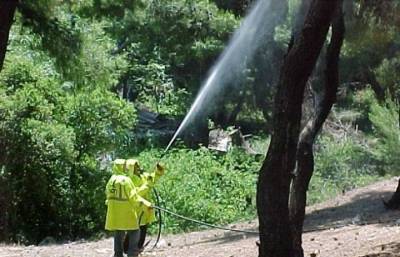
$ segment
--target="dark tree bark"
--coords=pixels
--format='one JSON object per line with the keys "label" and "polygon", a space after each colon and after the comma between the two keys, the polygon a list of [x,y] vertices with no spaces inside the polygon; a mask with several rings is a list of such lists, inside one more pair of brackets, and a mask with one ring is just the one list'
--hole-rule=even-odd
{"label": "dark tree bark", "polygon": [[392,196],[390,200],[388,202],[384,201],[383,202],[383,203],[386,208],[391,210],[400,209],[400,179],[399,179],[397,188],[395,192]]}
{"label": "dark tree bark", "polygon": [[10,29],[13,22],[14,15],[16,8],[18,4],[18,0],[2,0],[0,3],[0,19],[1,17],[0,24],[0,71],[2,70],[6,52],[8,41]]}
{"label": "dark tree bark", "polygon": [[305,85],[314,67],[326,37],[335,10],[340,0],[314,0],[311,5],[299,36],[294,39],[292,46],[289,50],[282,66],[274,105],[272,138],[268,152],[260,171],[257,187],[257,206],[259,221],[260,238],[259,257],[293,257],[292,235],[289,219],[289,210],[288,206],[290,183],[295,164],[296,151],[298,142],[302,103]]}
{"label": "dark tree bark", "polygon": [[342,8],[339,4],[338,11],[332,25],[332,33],[330,43],[327,50],[326,59],[326,67],[324,73],[324,95],[317,107],[316,113],[308,122],[300,134],[296,158],[297,164],[293,180],[291,186],[289,206],[289,211],[292,228],[293,238],[293,246],[294,252],[293,257],[304,257],[302,246],[302,233],[305,214],[306,201],[308,186],[314,170],[314,160],[313,145],[316,138],[330,112],[333,105],[336,101],[336,96],[339,84],[339,59],[341,48],[343,43],[345,27],[344,22]]}

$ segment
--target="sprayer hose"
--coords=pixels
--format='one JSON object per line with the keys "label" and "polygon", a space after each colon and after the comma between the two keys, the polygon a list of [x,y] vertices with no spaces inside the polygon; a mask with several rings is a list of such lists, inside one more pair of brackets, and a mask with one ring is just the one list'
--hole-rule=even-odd
{"label": "sprayer hose", "polygon": [[151,206],[154,208],[169,214],[179,218],[182,219],[196,223],[201,225],[218,229],[223,230],[235,232],[245,233],[250,234],[259,235],[259,232],[255,231],[241,230],[237,229],[233,229],[216,225],[215,225],[201,221],[191,218],[181,215],[164,208],[157,206]]}

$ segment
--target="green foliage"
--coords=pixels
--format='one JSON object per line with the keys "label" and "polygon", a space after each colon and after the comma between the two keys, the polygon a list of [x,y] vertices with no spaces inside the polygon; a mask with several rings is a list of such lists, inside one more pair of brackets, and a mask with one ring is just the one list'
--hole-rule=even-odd
{"label": "green foliage", "polygon": [[[128,69],[122,82],[132,89],[135,100],[144,104],[154,110],[164,111],[168,114],[183,114],[189,104],[187,100],[188,93],[197,92],[206,73],[213,62],[222,50],[228,38],[239,22],[231,13],[219,10],[216,5],[207,1],[162,0],[158,1],[136,2],[132,8],[125,8],[123,15],[104,15],[96,7],[100,2],[90,2],[80,9],[86,17],[96,16],[108,25],[106,31],[119,42],[115,53],[125,55],[128,62]],[[101,1],[102,6],[107,6],[107,1]]]}
{"label": "green foliage", "polygon": [[[44,51],[54,58],[54,65],[64,78],[72,82],[76,88],[89,87],[93,85],[95,80],[97,87],[109,88],[115,85],[119,78],[121,73],[125,72],[126,64],[124,54],[116,55],[110,54],[116,45],[104,31],[103,28],[109,25],[105,22],[92,22],[90,23],[86,20],[69,11],[69,6],[65,4],[59,5],[54,1],[40,1],[47,4],[40,5],[33,1],[25,1],[18,7],[21,14],[18,23],[14,25],[13,30],[23,30],[25,34],[17,34],[16,37],[31,41],[31,46],[35,50]],[[27,37],[26,34],[34,32],[34,36]]]}
{"label": "green foliage", "polygon": [[347,178],[343,185],[331,180],[323,177],[319,174],[315,173],[312,178],[310,184],[307,199],[307,205],[310,205],[322,202],[344,193],[349,190],[356,188],[366,186],[388,177],[379,176],[377,175],[355,174]]}
{"label": "green foliage", "polygon": [[399,75],[400,67],[400,53],[397,56],[390,59],[383,59],[383,60],[379,67],[377,67],[375,71],[377,79],[380,84],[390,95],[392,97],[398,101],[400,101],[400,79]]}
{"label": "green foliage", "polygon": [[345,112],[349,113],[350,118],[351,119],[347,121],[352,123],[365,133],[369,133],[372,132],[372,125],[368,117],[371,108],[371,104],[376,101],[376,97],[374,92],[369,88],[365,88],[367,89],[357,91],[353,93],[348,95],[347,98],[342,105],[350,105],[346,108],[341,108],[344,110],[341,112]]}
{"label": "green foliage", "polygon": [[252,136],[249,140],[251,147],[256,153],[266,153],[268,149],[270,142],[270,136],[261,135],[259,136]]}
{"label": "green foliage", "polygon": [[104,32],[104,28],[108,25],[104,22],[95,22],[89,23],[85,20],[82,19],[77,21],[76,25],[82,35],[81,51],[76,60],[73,66],[67,66],[68,70],[66,79],[75,83],[76,88],[80,89],[85,88],[91,88],[91,90],[98,88],[109,89],[116,85],[123,73],[126,72],[127,67],[127,63],[125,59],[125,55],[116,55],[112,53],[116,43]]}
{"label": "green foliage", "polygon": [[116,74],[113,59],[104,54],[101,62],[95,62],[96,58],[87,62],[85,71],[94,78],[85,81],[80,87],[75,87],[71,81],[66,81],[64,74],[58,73],[55,63],[46,53],[36,48],[37,37],[29,34],[13,34],[10,50],[6,57],[4,69],[0,75],[0,145],[2,152],[0,159],[0,180],[3,186],[2,191],[7,195],[2,203],[7,222],[6,226],[7,238],[24,243],[37,243],[48,235],[58,239],[87,236],[103,228],[104,216],[104,187],[109,175],[100,168],[99,160],[102,155],[114,149],[116,145],[124,145],[130,130],[135,122],[135,112],[133,106],[120,99],[113,93],[107,90]]}
{"label": "green foliage", "polygon": [[385,55],[386,49],[393,41],[397,30],[389,24],[384,24],[379,21],[379,18],[370,13],[364,13],[365,17],[353,21],[350,25],[351,30],[358,31],[357,33],[353,33],[349,35],[343,49],[343,54],[347,56],[355,56],[354,60],[361,63],[366,60],[366,64],[370,64],[375,61],[379,61],[381,57]]}
{"label": "green foliage", "polygon": [[359,141],[355,138],[349,137],[337,140],[328,136],[320,137],[317,145],[318,149],[315,154],[315,171],[310,184],[308,199],[308,203],[312,203],[319,202],[338,194],[377,180],[379,174],[376,171],[377,160],[374,158],[368,145]]}
{"label": "green foliage", "polygon": [[[357,174],[374,174],[373,167],[373,159],[371,159],[371,154],[367,145],[364,145],[350,137],[351,138],[346,138],[336,141],[328,137],[324,137],[320,140],[319,144],[321,148],[316,155],[316,172],[320,174],[322,177],[330,179],[338,183],[343,184],[348,178]],[[352,185],[343,185],[347,187]]]}
{"label": "green foliage", "polygon": [[394,56],[400,44],[399,29],[399,19],[397,19],[400,10],[399,5],[395,3],[397,1],[355,1],[347,4],[349,15],[346,15],[346,36],[341,55],[342,55],[341,76],[345,81],[359,81],[371,83],[370,78],[365,77],[365,75],[377,69],[385,58],[390,60]]}
{"label": "green foliage", "polygon": [[[261,158],[245,154],[242,150],[236,149],[225,155],[221,155],[206,148],[201,148],[197,150],[179,149],[174,148],[163,160],[167,168],[166,173],[157,186],[161,196],[163,204],[167,208],[183,215],[214,224],[223,224],[255,216],[255,184],[259,167],[261,163]],[[165,216],[164,222],[167,231],[172,232],[187,231],[198,227],[196,224],[178,219],[172,216]],[[161,152],[157,150],[149,150],[141,153],[138,157],[140,161],[144,164],[145,169],[153,169],[158,157]]]}
{"label": "green foliage", "polygon": [[398,175],[400,164],[399,155],[400,157],[400,126],[399,105],[395,103],[391,100],[387,100],[385,104],[381,105],[376,102],[373,103],[371,107],[371,112],[369,116],[371,120],[377,137],[377,141],[374,147],[374,153],[379,160],[381,160],[385,170],[393,173]]}
{"label": "green foliage", "polygon": [[65,72],[65,74],[69,74],[65,68],[73,67],[79,56],[81,43],[81,35],[80,31],[76,29],[75,24],[74,17],[68,15],[63,9],[64,5],[59,6],[59,2],[54,0],[42,0],[36,1],[29,0],[21,2],[17,9],[21,15],[21,22],[24,28],[29,28],[41,39],[39,40],[41,48],[48,52],[50,56],[55,57],[57,69]]}
{"label": "green foliage", "polygon": [[98,18],[104,17],[112,17],[123,18],[126,12],[135,8],[139,6],[143,5],[143,0],[127,0],[123,1],[105,0],[82,0],[80,1],[76,1],[75,3],[71,3],[73,9],[76,9],[81,14],[85,16],[94,16]]}
{"label": "green foliage", "polygon": [[[219,154],[204,148],[193,150],[182,148],[172,148],[162,160],[167,169],[165,174],[158,183],[156,187],[161,196],[162,206],[182,215],[215,224],[221,225],[240,220],[256,218],[255,201],[255,186],[257,175],[263,160],[263,156],[253,156],[246,154],[241,149],[236,149],[226,154]],[[376,161],[367,146],[362,146],[356,140],[349,138],[343,141],[324,137],[319,142],[316,157],[316,165],[315,172],[312,178],[308,194],[308,204],[316,203],[333,197],[341,193],[359,186],[363,186],[378,180],[379,176],[376,172]],[[200,225],[164,214],[164,230],[173,233],[198,229]],[[137,156],[145,170],[154,169],[155,164],[164,149],[148,149],[143,151]],[[151,231],[155,231],[157,227],[153,226]],[[256,139],[256,141],[263,141],[265,146],[265,140]]]}
{"label": "green foliage", "polygon": [[76,146],[80,153],[84,153],[92,155],[96,155],[112,151],[118,145],[122,143],[125,139],[126,132],[134,126],[135,122],[134,110],[133,106],[121,100],[117,99],[115,95],[107,91],[100,89],[88,92],[84,91],[74,95],[69,95],[66,100],[63,111],[67,112],[67,124],[74,128],[77,139]]}
{"label": "green foliage", "polygon": [[[8,70],[6,65],[4,74],[13,75],[7,78],[2,77],[1,81],[8,84],[1,83],[0,87],[5,90],[1,97],[0,106],[0,112],[1,120],[0,125],[1,145],[4,150],[1,165],[4,170],[1,180],[7,181],[6,188],[12,193],[8,200],[13,204],[4,209],[10,218],[8,225],[13,232],[10,236],[17,240],[24,242],[34,242],[48,234],[58,233],[66,228],[66,213],[57,206],[68,206],[68,199],[61,189],[67,186],[65,175],[71,168],[69,163],[74,160],[75,156],[74,142],[75,136],[72,129],[55,120],[55,100],[46,96],[57,97],[57,92],[49,81],[40,77],[38,70],[25,70],[29,65],[23,62],[19,66],[17,61],[12,70]],[[26,71],[29,75],[18,79],[18,74],[26,75]],[[9,94],[5,93],[8,88]],[[11,84],[16,82],[21,84]]]}
{"label": "green foliage", "polygon": [[138,58],[137,62],[131,64],[129,68],[130,72],[129,78],[127,82],[129,84],[134,84],[134,91],[137,92],[137,101],[139,101],[157,112],[172,115],[183,115],[186,111],[188,94],[186,89],[176,89],[170,76],[167,75],[167,66],[159,63],[162,61],[154,60],[149,60],[149,62],[143,64]]}

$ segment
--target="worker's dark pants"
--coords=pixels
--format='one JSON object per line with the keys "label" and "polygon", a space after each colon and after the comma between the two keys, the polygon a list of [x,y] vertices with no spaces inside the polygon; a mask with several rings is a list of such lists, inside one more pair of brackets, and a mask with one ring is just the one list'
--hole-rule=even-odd
{"label": "worker's dark pants", "polygon": [[146,237],[147,229],[147,225],[143,225],[141,226],[140,227],[140,235],[138,244],[138,248],[141,249],[145,246],[144,245]]}
{"label": "worker's dark pants", "polygon": [[[130,257],[137,257],[139,253],[138,243],[140,235],[140,234],[139,230],[133,230],[129,231],[126,231],[129,237],[129,244],[127,254]],[[117,230],[119,231],[115,231],[114,238],[114,257],[123,257],[123,244],[125,235],[125,231],[121,231]]]}

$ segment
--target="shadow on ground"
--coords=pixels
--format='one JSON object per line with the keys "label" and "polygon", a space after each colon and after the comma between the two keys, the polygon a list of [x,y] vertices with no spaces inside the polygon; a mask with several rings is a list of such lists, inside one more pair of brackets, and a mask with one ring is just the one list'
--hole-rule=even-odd
{"label": "shadow on ground", "polygon": [[394,192],[388,191],[383,191],[371,190],[366,192],[361,193],[351,196],[348,202],[341,204],[338,199],[336,206],[328,208],[316,210],[306,215],[306,218],[304,224],[304,231],[306,232],[340,227],[352,224],[356,225],[371,224],[378,224],[389,225],[395,222],[400,216],[400,211],[390,211],[386,210],[382,202],[382,199],[389,199]]}
{"label": "shadow on ground", "polygon": [[[223,234],[217,235],[216,234],[214,238],[205,238],[200,241],[194,242],[191,244],[186,244],[186,246],[201,244],[204,244],[213,242],[217,244],[221,244],[230,243],[237,241],[243,240],[244,239],[253,238],[254,242],[258,239],[258,235],[256,234],[250,233],[252,234],[247,233],[233,232],[224,232]],[[257,232],[256,228],[249,231]],[[245,229],[248,230],[250,229]]]}
{"label": "shadow on ground", "polygon": [[[332,228],[340,228],[351,224],[356,225],[376,224],[383,226],[391,226],[400,224],[400,211],[392,211],[386,210],[383,204],[382,199],[388,200],[392,195],[394,191],[389,191],[385,188],[376,187],[373,189],[363,189],[340,196],[324,204],[329,204],[329,207],[320,207],[316,206],[313,211],[307,214],[304,224],[304,233],[321,230],[326,230]],[[231,232],[219,232],[215,231],[213,236],[208,235],[207,237],[199,236],[200,240],[190,241],[181,245],[189,246],[197,244],[205,244],[213,242],[217,244],[231,243],[245,239],[258,240],[258,234],[251,234]],[[393,249],[393,252],[382,251],[377,255],[367,255],[362,257],[373,257],[396,256],[400,257],[400,243],[396,245],[381,246],[386,249]],[[257,222],[251,222],[251,227],[248,225],[243,228],[245,230],[258,231],[258,227]]]}

